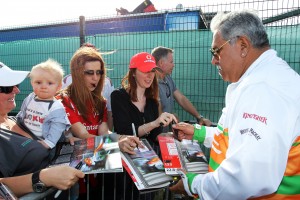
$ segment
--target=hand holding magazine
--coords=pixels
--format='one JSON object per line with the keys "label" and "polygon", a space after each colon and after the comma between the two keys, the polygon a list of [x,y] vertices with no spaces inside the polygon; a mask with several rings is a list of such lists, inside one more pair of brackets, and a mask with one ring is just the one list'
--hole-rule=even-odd
{"label": "hand holding magazine", "polygon": [[[123,171],[120,152],[119,147],[117,142],[113,142],[109,134],[108,135],[98,136],[77,141],[76,140],[73,146],[68,143],[64,143],[58,146],[57,145],[56,156],[52,162],[52,166],[53,165],[67,164],[75,168],[76,167],[80,170],[86,174],[97,173],[106,173],[121,172]],[[80,169],[78,167],[80,163]]]}
{"label": "hand holding magazine", "polygon": [[208,173],[208,162],[197,141],[187,140],[183,140],[180,142],[172,137],[168,136],[158,136],[159,143],[162,157],[166,173],[170,175],[179,175],[178,170],[183,170],[187,172],[200,173]]}
{"label": "hand holding magazine", "polygon": [[121,153],[123,165],[126,170],[131,177],[136,186],[138,190],[145,190],[150,189],[167,187],[173,179],[172,177],[165,174],[165,170],[162,162],[158,156],[152,148],[146,139],[141,139],[141,143],[142,143],[144,147],[135,148],[135,155],[130,155],[126,153],[122,152]]}

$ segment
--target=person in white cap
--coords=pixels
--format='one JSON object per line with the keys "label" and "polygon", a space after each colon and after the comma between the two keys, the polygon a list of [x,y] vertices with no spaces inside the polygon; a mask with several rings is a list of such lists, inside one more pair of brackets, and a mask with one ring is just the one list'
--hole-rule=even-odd
{"label": "person in white cap", "polygon": [[12,70],[4,64],[0,62],[0,182],[9,187],[12,191],[18,197],[31,192],[43,192],[47,188],[52,186],[64,190],[70,187],[77,182],[78,179],[84,177],[84,173],[68,166],[59,166],[51,168],[43,169],[48,166],[48,150],[42,146],[39,142],[32,140],[30,135],[26,131],[21,128],[13,117],[9,117],[8,113],[16,107],[15,97],[20,91],[17,86],[28,76],[29,72],[27,71],[18,71]]}
{"label": "person in white cap", "polygon": [[[18,93],[20,93],[18,86],[28,75],[30,71],[20,71],[12,70],[4,64],[0,62],[0,183],[2,183],[9,187],[15,195],[19,197],[27,193],[34,192],[42,192],[49,187],[54,187],[61,190],[66,190],[76,183],[79,178],[84,178],[84,173],[78,170],[68,166],[57,166],[49,168],[44,168],[49,165],[48,161],[48,150],[42,146],[39,142],[32,140],[31,136],[24,130],[20,127],[14,117],[9,117],[8,113],[16,107],[15,98]],[[132,136],[122,137],[120,135],[114,134],[119,144],[120,150],[129,153],[135,153],[127,147],[134,147],[140,144],[138,138]]]}

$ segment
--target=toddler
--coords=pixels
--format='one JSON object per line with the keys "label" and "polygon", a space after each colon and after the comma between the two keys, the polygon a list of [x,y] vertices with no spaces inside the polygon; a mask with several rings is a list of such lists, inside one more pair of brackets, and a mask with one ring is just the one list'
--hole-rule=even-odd
{"label": "toddler", "polygon": [[55,147],[57,142],[61,137],[64,131],[70,128],[70,123],[66,114],[65,109],[63,105],[60,101],[55,98],[55,94],[61,89],[64,72],[60,64],[55,61],[49,58],[48,60],[37,65],[33,67],[29,76],[31,80],[31,84],[34,91],[26,97],[22,104],[21,109],[17,116],[18,121],[32,132],[46,148],[51,149]]}

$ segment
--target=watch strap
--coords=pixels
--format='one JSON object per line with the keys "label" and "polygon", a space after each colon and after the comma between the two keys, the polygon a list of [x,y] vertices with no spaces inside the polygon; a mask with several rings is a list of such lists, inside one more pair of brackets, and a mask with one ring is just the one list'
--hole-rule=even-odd
{"label": "watch strap", "polygon": [[40,181],[39,177],[40,173],[41,170],[39,170],[35,172],[32,174],[32,184],[36,184],[36,183],[40,182]]}
{"label": "watch strap", "polygon": [[43,192],[47,190],[47,188],[43,182],[41,182],[39,177],[40,173],[41,170],[37,171],[32,174],[32,185],[33,191],[39,193]]}

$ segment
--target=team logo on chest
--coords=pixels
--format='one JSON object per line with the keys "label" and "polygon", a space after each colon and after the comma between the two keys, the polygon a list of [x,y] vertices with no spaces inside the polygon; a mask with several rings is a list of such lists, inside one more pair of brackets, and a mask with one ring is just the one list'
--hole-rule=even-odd
{"label": "team logo on chest", "polygon": [[248,119],[247,118],[256,120],[261,122],[267,125],[267,119],[268,118],[264,117],[254,114],[244,113],[243,116],[244,119]]}

